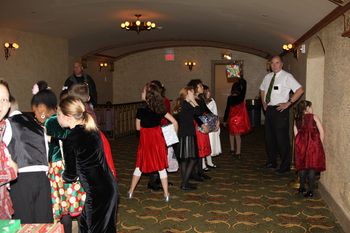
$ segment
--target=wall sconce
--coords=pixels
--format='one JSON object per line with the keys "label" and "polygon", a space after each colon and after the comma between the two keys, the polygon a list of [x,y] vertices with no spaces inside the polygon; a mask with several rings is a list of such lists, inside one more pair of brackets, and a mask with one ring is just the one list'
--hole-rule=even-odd
{"label": "wall sconce", "polygon": [[226,60],[232,60],[232,54],[227,53],[223,53],[225,54],[222,54],[222,58]]}
{"label": "wall sconce", "polygon": [[102,69],[107,69],[108,65],[108,63],[106,62],[102,62],[100,63],[99,64],[99,71],[101,72]]}
{"label": "wall sconce", "polygon": [[284,51],[290,51],[293,47],[293,45],[291,44],[284,44],[282,47]]}
{"label": "wall sconce", "polygon": [[11,54],[10,53],[11,49],[13,49],[17,50],[19,47],[20,46],[16,43],[15,42],[13,43],[6,42],[4,45],[5,59],[7,60],[10,56]]}
{"label": "wall sconce", "polygon": [[189,70],[192,71],[194,65],[195,67],[196,63],[196,62],[191,61],[187,61],[186,60],[185,65],[188,66]]}
{"label": "wall sconce", "polygon": [[99,65],[99,69],[100,73],[103,69],[106,70],[107,70],[111,72],[114,72],[114,63],[111,61],[107,61],[109,62],[100,62]]}

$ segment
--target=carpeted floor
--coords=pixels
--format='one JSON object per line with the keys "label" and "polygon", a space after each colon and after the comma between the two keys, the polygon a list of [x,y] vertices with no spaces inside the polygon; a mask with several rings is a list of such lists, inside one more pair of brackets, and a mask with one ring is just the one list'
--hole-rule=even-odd
{"label": "carpeted floor", "polygon": [[180,173],[169,174],[169,181],[175,185],[170,187],[171,199],[170,203],[165,203],[161,192],[155,192],[147,189],[148,176],[143,176],[137,188],[133,199],[129,200],[126,196],[135,164],[135,159],[138,140],[136,136],[125,137],[111,142],[113,152],[116,159],[116,166],[119,178],[120,201],[118,215],[118,233],[137,232],[157,233],[162,232],[172,233],[179,232],[203,232],[207,233],[216,232],[220,233],[229,232],[249,233],[304,232],[343,232],[332,213],[318,194],[312,199],[306,199],[296,194],[296,190],[287,185],[294,177],[293,172],[286,176],[277,176],[272,170],[259,169],[265,160],[265,154],[262,128],[258,128],[252,133],[243,138],[242,158],[240,160],[231,158],[228,152],[229,146],[226,132],[222,136],[223,154],[214,158],[214,162],[218,167],[207,172],[213,179],[198,184],[198,189],[194,191],[180,191]]}

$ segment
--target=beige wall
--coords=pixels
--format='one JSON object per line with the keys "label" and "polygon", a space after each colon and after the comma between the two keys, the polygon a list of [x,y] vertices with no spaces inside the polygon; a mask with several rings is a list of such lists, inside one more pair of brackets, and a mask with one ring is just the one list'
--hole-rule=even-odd
{"label": "beige wall", "polygon": [[306,80],[306,85],[307,91],[305,94],[305,99],[310,100],[312,100],[312,104],[313,112],[320,117],[321,121],[323,117],[323,106],[324,84],[324,65],[325,61],[324,56],[319,56],[321,57],[314,57],[316,58],[308,57],[307,62],[307,70],[306,77],[308,77]]}
{"label": "beige wall", "polygon": [[8,80],[12,93],[18,101],[22,111],[30,111],[31,90],[34,83],[39,80],[46,80],[51,88],[57,93],[59,93],[67,76],[68,54],[68,43],[66,39],[57,38],[26,32],[2,28],[0,28],[0,40],[1,46],[6,42],[17,42],[21,47],[11,55],[8,60],[5,60],[2,52],[0,58],[0,79]]}
{"label": "beige wall", "polygon": [[[161,80],[165,85],[167,89],[167,95],[172,99],[177,99],[178,91],[192,79],[200,79],[206,84],[211,86],[212,80],[211,62],[214,60],[221,60],[221,54],[226,51],[223,49],[203,47],[180,47],[174,48],[175,54],[175,61],[165,61],[164,57],[165,49],[157,49],[133,54],[121,59],[115,63],[115,71],[113,75],[113,103],[120,103],[134,101],[139,101],[141,90],[146,82],[156,79]],[[255,97],[258,92],[258,87],[266,71],[266,60],[257,56],[245,53],[233,51],[233,59],[239,59],[244,60],[245,77],[248,82],[248,87],[247,98]],[[188,59],[194,60],[197,64],[191,72],[183,63]]]}
{"label": "beige wall", "polygon": [[[317,34],[323,43],[325,52],[323,112],[323,124],[325,131],[325,141],[324,145],[326,153],[326,171],[322,173],[321,182],[324,187],[338,206],[347,220],[347,225],[350,221],[350,171],[349,167],[350,161],[349,151],[350,133],[350,109],[349,105],[350,101],[350,81],[349,77],[350,69],[350,38],[345,38],[341,36],[344,28],[343,21],[343,16],[339,18],[323,29]],[[292,72],[300,75],[299,78],[305,82],[310,77],[306,77],[306,54],[303,54],[298,62],[290,55],[285,61],[285,63],[291,65]],[[314,83],[310,86],[306,86],[306,93],[321,90],[322,87]],[[308,52],[310,42],[316,38],[316,36],[306,41],[306,48]],[[341,222],[344,227],[344,221]]]}
{"label": "beige wall", "polygon": [[110,68],[100,70],[99,67],[99,62],[95,61],[88,61],[87,64],[87,69],[83,70],[88,74],[94,79],[96,86],[98,98],[98,104],[104,104],[108,101],[113,101],[113,72],[109,72]]}

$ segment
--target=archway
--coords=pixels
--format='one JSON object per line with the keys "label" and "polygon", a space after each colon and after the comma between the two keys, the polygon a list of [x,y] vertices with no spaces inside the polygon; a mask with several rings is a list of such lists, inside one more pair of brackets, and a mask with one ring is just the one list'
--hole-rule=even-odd
{"label": "archway", "polygon": [[312,101],[314,113],[319,116],[322,121],[323,109],[324,83],[324,78],[325,56],[325,51],[321,41],[317,36],[310,41],[307,57],[306,76],[306,88],[305,95],[306,99]]}

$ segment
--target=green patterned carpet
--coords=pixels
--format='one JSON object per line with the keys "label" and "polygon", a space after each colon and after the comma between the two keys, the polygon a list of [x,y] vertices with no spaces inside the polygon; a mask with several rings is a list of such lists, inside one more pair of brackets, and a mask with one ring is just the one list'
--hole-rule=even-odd
{"label": "green patterned carpet", "polygon": [[180,191],[180,173],[171,173],[169,179],[174,185],[169,188],[171,195],[171,203],[164,203],[161,192],[155,192],[147,189],[148,176],[143,176],[134,194],[134,198],[130,200],[125,197],[129,186],[135,163],[135,158],[138,141],[137,136],[131,136],[112,141],[112,148],[116,161],[117,171],[120,179],[119,186],[121,196],[118,214],[118,233],[139,232],[156,233],[160,232],[173,233],[178,232],[217,233],[232,232],[246,233],[309,232],[343,232],[332,213],[319,195],[312,199],[305,199],[296,194],[296,190],[288,187],[288,183],[294,178],[293,173],[287,176],[277,176],[270,170],[258,169],[265,162],[265,156],[263,136],[263,129],[259,128],[243,138],[243,147],[241,160],[231,158],[228,152],[229,148],[227,134],[223,133],[222,142],[224,153],[220,156],[214,158],[214,162],[219,167],[208,172],[212,180],[199,183],[197,191]]}

